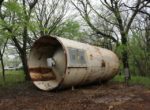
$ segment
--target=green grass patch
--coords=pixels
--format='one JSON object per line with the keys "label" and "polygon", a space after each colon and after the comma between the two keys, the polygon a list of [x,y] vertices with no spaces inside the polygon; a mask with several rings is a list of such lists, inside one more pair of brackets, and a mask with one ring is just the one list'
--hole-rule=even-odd
{"label": "green grass patch", "polygon": [[[148,77],[135,76],[131,76],[131,80],[129,80],[129,84],[137,84],[145,86],[150,88],[150,78]],[[125,80],[124,81],[124,76],[122,75],[119,75],[115,76],[112,80],[112,81],[119,82],[124,82]]]}
{"label": "green grass patch", "polygon": [[[4,82],[2,77],[2,73],[0,71],[0,87],[5,87],[10,86],[14,85],[13,86],[17,84],[21,83],[25,81],[25,76],[23,72],[24,71],[19,70],[15,71],[17,70],[13,70],[11,71],[6,71],[6,81]],[[129,84],[136,84],[143,85],[150,88],[150,78],[148,77],[135,76],[131,76],[131,81],[130,79]],[[115,76],[112,80],[112,81],[117,82],[123,83],[124,81],[124,76],[122,75],[119,75]]]}
{"label": "green grass patch", "polygon": [[12,71],[8,70],[10,71],[6,71],[5,76],[6,76],[5,80],[6,79],[4,83],[1,71],[0,74],[0,86],[2,87],[9,86],[17,84],[21,82],[24,82],[25,81],[24,77],[25,78],[23,71],[19,70],[15,71],[17,70],[10,70]]}

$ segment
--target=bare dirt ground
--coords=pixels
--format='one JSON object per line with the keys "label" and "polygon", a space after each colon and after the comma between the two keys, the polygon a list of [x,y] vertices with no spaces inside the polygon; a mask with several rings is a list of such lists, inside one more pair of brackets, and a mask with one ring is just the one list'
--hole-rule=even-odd
{"label": "bare dirt ground", "polygon": [[141,86],[135,85],[130,86],[126,88],[123,84],[119,84],[110,82],[104,85],[94,85],[86,86],[78,88],[75,88],[75,90],[68,89],[57,91],[49,92],[45,92],[38,90],[31,84],[20,84],[14,87],[6,88],[0,88],[0,110],[150,110],[150,89],[147,89]]}

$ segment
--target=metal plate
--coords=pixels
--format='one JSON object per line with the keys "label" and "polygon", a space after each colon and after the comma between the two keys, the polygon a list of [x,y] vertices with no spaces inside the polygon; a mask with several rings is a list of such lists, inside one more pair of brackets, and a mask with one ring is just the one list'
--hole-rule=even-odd
{"label": "metal plate", "polygon": [[69,58],[68,65],[70,67],[87,67],[86,57],[86,53],[85,50],[78,49],[70,47],[68,47],[68,54]]}

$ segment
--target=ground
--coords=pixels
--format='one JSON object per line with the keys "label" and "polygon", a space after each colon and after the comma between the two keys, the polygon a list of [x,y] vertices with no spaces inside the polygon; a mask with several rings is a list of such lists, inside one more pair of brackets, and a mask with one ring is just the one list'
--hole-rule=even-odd
{"label": "ground", "polygon": [[127,88],[124,84],[120,83],[109,82],[109,83],[101,85],[97,84],[81,87],[76,88],[73,90],[69,88],[64,90],[60,90],[48,92],[41,91],[37,89],[30,83],[22,83],[12,87],[12,86],[8,88],[2,87],[0,89],[0,110],[150,110],[150,89],[137,85],[130,85]]}

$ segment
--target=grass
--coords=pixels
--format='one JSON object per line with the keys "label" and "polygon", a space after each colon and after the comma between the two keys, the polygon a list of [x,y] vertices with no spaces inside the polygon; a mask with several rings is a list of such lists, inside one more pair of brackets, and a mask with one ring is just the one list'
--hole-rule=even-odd
{"label": "grass", "polygon": [[[150,88],[150,78],[148,77],[135,76],[131,76],[131,81],[130,79],[129,84],[137,84],[135,85],[139,84],[137,85],[142,85],[146,87]],[[112,80],[112,81],[119,82],[124,82],[124,76],[122,75],[119,75],[115,76]]]}
{"label": "grass", "polygon": [[7,71],[6,70],[5,76],[6,74],[6,79],[4,83],[1,72],[0,73],[0,87],[8,86],[15,85],[21,82],[24,82],[25,81],[23,71],[19,70],[18,71],[14,70],[9,71],[11,70]]}
{"label": "grass", "polygon": [[[15,86],[17,84],[21,83],[25,81],[24,77],[25,79],[25,77],[23,73],[24,72],[20,70],[16,71],[15,70],[11,71],[6,71],[6,80],[4,83],[1,72],[0,73],[0,87],[5,87],[14,85],[12,86]],[[135,84],[142,85],[146,87],[150,88],[150,78],[148,77],[133,76],[132,75],[130,82],[129,80],[129,84]],[[120,83],[124,82],[124,76],[122,75],[118,75],[116,76],[111,80],[115,82],[120,82]]]}

